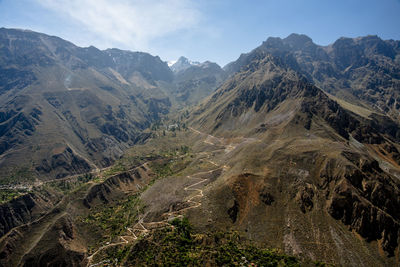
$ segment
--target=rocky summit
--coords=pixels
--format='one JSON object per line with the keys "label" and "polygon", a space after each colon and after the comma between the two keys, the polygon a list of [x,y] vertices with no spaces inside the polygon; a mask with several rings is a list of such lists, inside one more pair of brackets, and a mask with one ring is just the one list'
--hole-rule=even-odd
{"label": "rocky summit", "polygon": [[400,98],[400,41],[383,40],[376,36],[341,38],[327,46],[316,45],[307,35],[292,34],[285,38],[270,37],[258,47],[223,67],[213,62],[194,63],[183,57],[171,65],[148,53],[90,47],[82,48],[60,38],[30,31],[1,28],[0,36],[0,266],[248,266],[399,266],[400,226]]}

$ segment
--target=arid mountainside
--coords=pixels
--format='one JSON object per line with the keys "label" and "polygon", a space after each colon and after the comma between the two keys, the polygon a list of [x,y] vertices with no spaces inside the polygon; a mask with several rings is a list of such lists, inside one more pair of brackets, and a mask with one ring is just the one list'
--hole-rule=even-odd
{"label": "arid mountainside", "polygon": [[384,113],[399,123],[399,119],[400,63],[400,41],[388,40],[383,40],[376,36],[370,36],[355,38],[346,38],[342,37],[329,46],[320,46],[313,43],[312,39],[305,35],[293,34],[283,39],[270,37],[258,47],[249,53],[241,55],[238,60],[231,63],[223,68],[229,73],[235,73],[248,64],[256,54],[262,51],[278,57],[285,61],[290,67],[306,76],[308,80],[327,92],[334,95],[371,108]]}
{"label": "arid mountainside", "polygon": [[105,265],[128,266],[158,266],[179,264],[185,266],[322,266],[321,262],[341,266],[398,266],[400,262],[400,134],[397,99],[399,92],[399,41],[384,41],[375,36],[340,39],[330,46],[317,46],[305,35],[293,34],[284,39],[270,38],[259,47],[223,68],[212,62],[195,63],[183,58],[174,67],[149,54],[111,49],[81,48],[61,39],[29,31],[0,29],[0,240],[0,266],[98,266]]}
{"label": "arid mountainside", "polygon": [[124,51],[116,49],[101,51],[93,47],[81,48],[59,38],[28,31],[3,29],[0,32],[0,171],[4,183],[37,178],[58,177],[85,172],[108,165],[115,159],[120,157],[126,148],[147,138],[141,131],[146,128],[161,115],[168,112],[171,104],[169,98],[160,90],[161,84],[172,82],[173,75],[167,64],[158,58],[145,53]]}
{"label": "arid mountainside", "polygon": [[0,33],[0,165],[2,183],[16,182],[15,177],[22,181],[48,177],[63,177],[67,175],[84,173],[97,168],[107,166],[122,155],[124,150],[136,143],[144,141],[148,136],[143,131],[170,111],[172,105],[183,106],[195,104],[208,95],[226,78],[224,71],[215,63],[207,62],[200,64],[187,66],[174,73],[160,58],[146,53],[109,49],[102,51],[94,47],[82,48],[59,38],[35,32],[1,28]]}
{"label": "arid mountainside", "polygon": [[207,189],[208,202],[203,209],[212,209],[214,214],[226,214],[212,218],[221,227],[226,227],[226,222],[230,220],[230,226],[244,233],[250,239],[283,248],[287,253],[302,255],[343,265],[364,266],[397,264],[400,218],[398,212],[400,201],[398,126],[396,122],[379,111],[362,108],[358,110],[344,102],[340,105],[289,65],[287,59],[262,51],[252,52],[252,60],[220,87],[209,100],[203,103],[193,114],[190,125],[201,132],[210,134],[208,142],[226,146],[225,155],[215,157],[214,162],[226,165],[230,168]]}

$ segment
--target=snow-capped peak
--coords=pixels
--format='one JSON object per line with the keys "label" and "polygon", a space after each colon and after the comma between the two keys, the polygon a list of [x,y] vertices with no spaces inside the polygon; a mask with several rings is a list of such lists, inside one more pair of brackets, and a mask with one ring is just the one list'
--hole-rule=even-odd
{"label": "snow-capped peak", "polygon": [[185,57],[181,56],[178,60],[174,61],[169,61],[168,64],[172,71],[177,72],[184,70],[192,66],[198,66],[202,63],[196,61],[192,61],[188,59]]}
{"label": "snow-capped peak", "polygon": [[173,61],[168,61],[167,63],[169,67],[170,67],[176,63],[178,61],[176,60],[171,60]]}

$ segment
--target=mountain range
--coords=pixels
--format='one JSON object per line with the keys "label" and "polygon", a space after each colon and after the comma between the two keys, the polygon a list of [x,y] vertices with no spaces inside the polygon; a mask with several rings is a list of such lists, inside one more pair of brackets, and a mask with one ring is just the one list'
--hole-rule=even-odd
{"label": "mountain range", "polygon": [[183,265],[239,265],[251,261],[259,265],[269,264],[263,256],[279,258],[283,266],[292,260],[300,265],[316,266],[323,263],[347,266],[395,266],[399,264],[400,216],[400,116],[400,41],[383,40],[376,36],[341,38],[327,46],[318,46],[306,35],[292,34],[283,39],[270,37],[258,47],[222,68],[213,62],[193,62],[183,57],[170,66],[159,58],[146,53],[115,49],[99,50],[95,47],[81,48],[59,38],[35,32],[1,28],[0,33],[0,166],[2,188],[9,191],[0,207],[0,263],[7,266],[80,265],[102,264],[143,265],[167,264],[172,259]]}
{"label": "mountain range", "polygon": [[126,148],[149,137],[142,131],[159,119],[161,115],[168,113],[175,98],[194,103],[214,89],[223,75],[218,65],[210,63],[187,69],[175,79],[172,70],[159,58],[145,53],[125,51],[117,49],[99,50],[94,47],[81,48],[59,38],[29,31],[0,29],[1,54],[0,65],[1,70],[0,93],[1,110],[0,115],[0,170],[4,181],[9,182],[9,177],[21,176],[21,181],[57,177],[87,172],[91,170],[107,166],[121,155]]}

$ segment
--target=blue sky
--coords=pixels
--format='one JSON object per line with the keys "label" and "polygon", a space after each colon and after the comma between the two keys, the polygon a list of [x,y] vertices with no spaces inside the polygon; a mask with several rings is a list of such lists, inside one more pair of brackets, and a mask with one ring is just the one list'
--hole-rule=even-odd
{"label": "blue sky", "polygon": [[234,60],[242,53],[250,51],[270,36],[284,37],[294,32],[309,35],[317,44],[328,45],[341,36],[354,37],[375,34],[384,39],[400,39],[400,0],[338,0],[334,1],[322,0],[162,0],[0,0],[0,27],[29,29],[61,37],[80,46],[93,45],[101,49],[112,47],[137,51],[144,51],[159,56],[164,60],[173,60],[182,55],[197,61],[211,60],[222,65]]}

